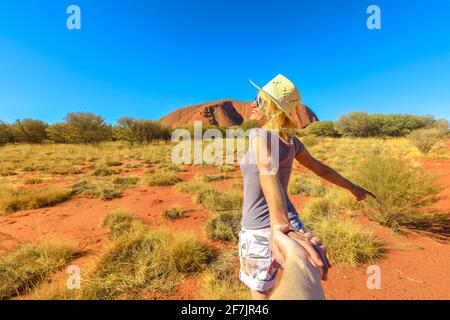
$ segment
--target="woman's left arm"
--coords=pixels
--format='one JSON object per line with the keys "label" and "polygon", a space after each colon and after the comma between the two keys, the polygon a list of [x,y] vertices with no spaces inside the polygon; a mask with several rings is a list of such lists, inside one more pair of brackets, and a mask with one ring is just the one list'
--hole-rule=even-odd
{"label": "woman's left arm", "polygon": [[313,172],[320,177],[336,185],[348,190],[356,197],[358,201],[364,200],[368,195],[377,198],[372,193],[357,185],[345,178],[333,169],[326,165],[321,162],[313,157],[306,148],[296,155],[296,160],[305,167]]}

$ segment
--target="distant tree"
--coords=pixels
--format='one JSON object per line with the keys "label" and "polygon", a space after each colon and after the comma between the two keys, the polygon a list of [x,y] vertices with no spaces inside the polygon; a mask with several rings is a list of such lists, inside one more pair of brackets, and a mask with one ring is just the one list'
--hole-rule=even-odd
{"label": "distant tree", "polygon": [[436,122],[432,116],[419,116],[403,114],[369,114],[362,112],[352,112],[348,114],[341,116],[335,125],[339,132],[345,136],[366,137],[372,136],[387,137],[396,137],[405,136],[411,132],[423,128],[429,128]]}
{"label": "distant tree", "polygon": [[449,134],[449,121],[445,119],[439,119],[435,121],[432,127],[436,129],[441,131],[444,134],[442,135],[448,136]]}
{"label": "distant tree", "polygon": [[111,140],[112,136],[112,128],[106,124],[103,117],[89,113],[69,113],[65,119],[68,126],[67,136],[69,143],[76,143],[93,144],[98,143],[104,141]]}
{"label": "distant tree", "polygon": [[254,128],[259,128],[260,126],[259,122],[256,120],[250,120],[243,122],[241,126],[244,131],[247,131]]}
{"label": "distant tree", "polygon": [[116,125],[113,130],[115,135],[116,139],[128,142],[128,143],[132,145],[137,142],[136,141],[135,126],[136,120],[130,117],[123,117],[118,120]]}
{"label": "distant tree", "polygon": [[26,119],[18,120],[11,126],[13,134],[15,138],[15,141],[20,142],[31,143],[36,144],[41,143],[47,138],[46,129],[48,125],[44,122],[40,120]]}
{"label": "distant tree", "polygon": [[420,152],[424,154],[428,154],[432,149],[443,137],[443,133],[440,129],[430,128],[428,129],[421,129],[414,131],[408,135],[408,138],[413,145],[417,147]]}
{"label": "distant tree", "polygon": [[0,145],[3,145],[7,143],[11,142],[11,135],[10,128],[8,124],[1,121],[0,122]]}
{"label": "distant tree", "polygon": [[371,123],[368,114],[363,112],[352,112],[347,115],[344,115],[340,117],[337,123],[337,127],[340,133],[346,136],[365,137],[369,136],[371,129]]}
{"label": "distant tree", "polygon": [[304,131],[305,135],[310,135],[328,137],[335,137],[339,136],[339,132],[337,131],[335,127],[335,123],[331,121],[317,121],[319,122],[314,122],[308,125],[306,129]]}
{"label": "distant tree", "polygon": [[71,143],[74,141],[71,141],[72,137],[72,132],[70,127],[67,122],[62,122],[60,123],[56,123],[48,126],[46,130],[49,141],[50,140],[56,143]]}

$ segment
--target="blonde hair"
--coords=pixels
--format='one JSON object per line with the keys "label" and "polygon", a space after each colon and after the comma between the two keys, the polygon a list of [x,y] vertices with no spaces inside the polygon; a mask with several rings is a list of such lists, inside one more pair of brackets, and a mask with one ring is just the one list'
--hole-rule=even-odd
{"label": "blonde hair", "polygon": [[275,103],[265,92],[261,91],[258,93],[258,97],[262,102],[259,107],[266,118],[266,124],[262,127],[271,130],[276,130],[279,132],[279,136],[286,141],[291,142],[293,137],[297,132],[297,124],[290,119]]}

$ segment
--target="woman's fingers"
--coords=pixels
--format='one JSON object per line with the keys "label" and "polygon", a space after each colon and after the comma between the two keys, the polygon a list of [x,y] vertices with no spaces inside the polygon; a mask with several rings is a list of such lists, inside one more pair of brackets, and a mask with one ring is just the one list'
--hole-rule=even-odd
{"label": "woman's fingers", "polygon": [[301,244],[303,248],[304,248],[310,257],[311,261],[316,268],[324,268],[324,263],[323,263],[320,255],[313,246],[311,242],[308,240],[306,240],[304,236],[296,232],[291,232],[290,231],[289,236]]}

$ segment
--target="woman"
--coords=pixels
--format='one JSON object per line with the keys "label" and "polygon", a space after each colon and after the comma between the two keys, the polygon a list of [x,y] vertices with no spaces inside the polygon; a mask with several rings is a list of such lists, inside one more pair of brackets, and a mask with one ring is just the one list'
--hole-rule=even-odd
{"label": "woman", "polygon": [[[334,170],[315,159],[295,135],[297,131],[297,125],[289,111],[301,101],[300,94],[294,84],[282,75],[278,75],[262,89],[251,82],[259,91],[255,102],[253,102],[251,119],[259,122],[262,128],[250,130],[249,139],[249,150],[241,162],[241,169],[244,179],[244,198],[242,227],[239,237],[239,252],[241,265],[240,278],[250,289],[253,299],[267,299],[275,284],[277,272],[282,262],[277,259],[276,246],[271,245],[271,231],[277,228],[288,225],[286,233],[302,245],[306,252],[304,264],[311,264],[316,272],[304,276],[304,290],[311,290],[312,286],[317,294],[303,296],[320,299],[323,295],[319,279],[326,280],[329,264],[325,254],[325,250],[319,239],[309,235],[287,194],[287,189],[294,159],[317,175],[332,183],[348,190],[361,202],[371,193],[347,180]],[[304,268],[305,272],[310,273],[311,268]]]}

